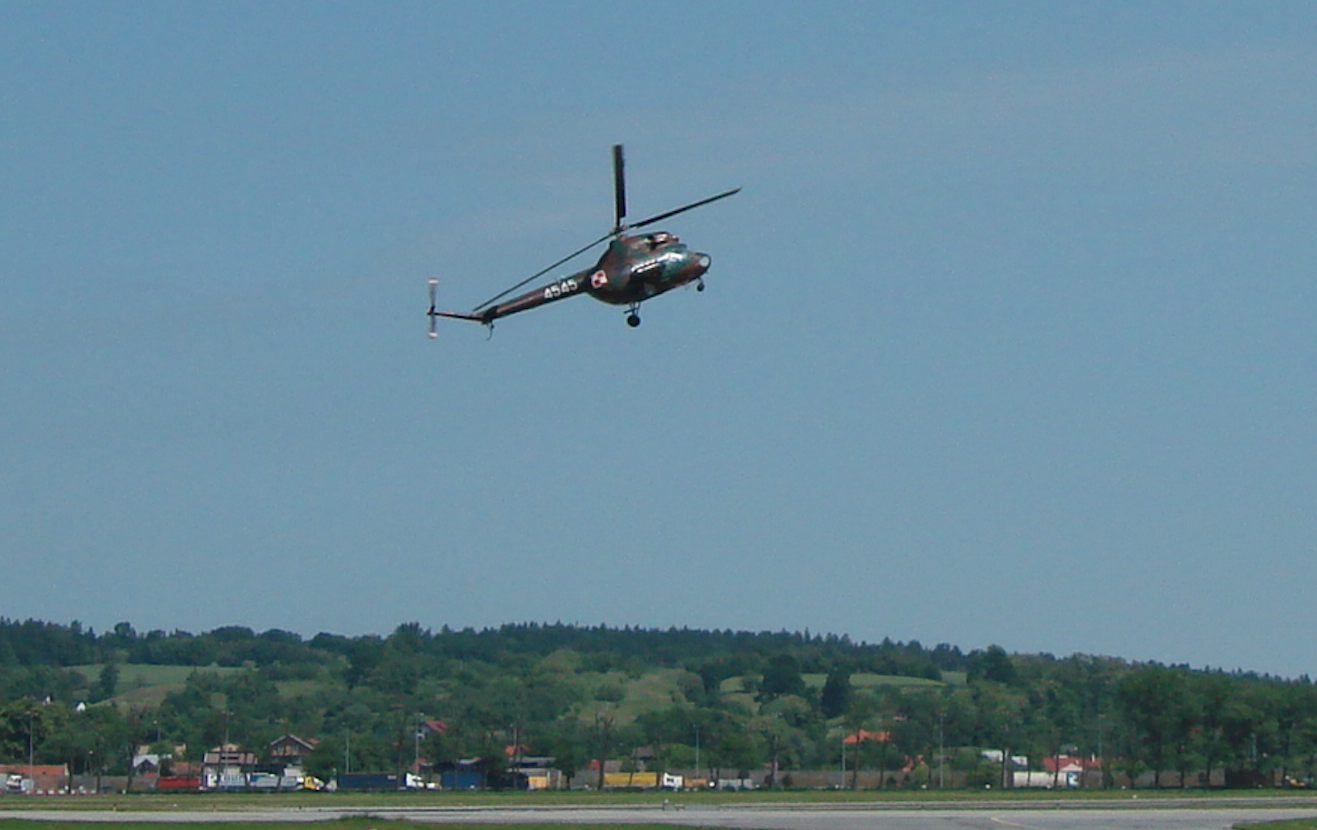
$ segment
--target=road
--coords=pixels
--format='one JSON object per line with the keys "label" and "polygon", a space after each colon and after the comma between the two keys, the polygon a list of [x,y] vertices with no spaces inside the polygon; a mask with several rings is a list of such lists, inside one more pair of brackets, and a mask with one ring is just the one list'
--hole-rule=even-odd
{"label": "road", "polygon": [[1239,823],[1317,817],[1317,801],[1251,801],[1178,802],[1149,807],[1125,802],[1094,805],[899,805],[877,804],[839,805],[740,805],[675,807],[661,804],[639,807],[410,807],[359,809],[340,807],[203,812],[118,812],[42,810],[5,810],[0,818],[97,822],[120,821],[167,823],[253,821],[309,822],[362,814],[427,823],[460,825],[476,823],[669,824],[678,827],[740,828],[744,830],[1032,830],[1228,830]]}

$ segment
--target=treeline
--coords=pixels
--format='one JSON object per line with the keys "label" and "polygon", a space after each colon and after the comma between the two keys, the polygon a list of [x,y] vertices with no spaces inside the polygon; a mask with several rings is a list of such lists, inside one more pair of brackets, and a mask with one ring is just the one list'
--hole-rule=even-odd
{"label": "treeline", "polygon": [[[860,671],[937,679],[942,671],[964,671],[968,660],[958,649],[944,644],[928,651],[917,642],[905,644],[885,640],[879,644],[855,643],[845,636],[781,632],[714,631],[672,628],[666,630],[608,626],[586,627],[561,624],[508,624],[497,628],[452,630],[446,626],[435,632],[411,623],[400,626],[389,639],[417,656],[438,661],[451,659],[495,662],[507,656],[543,655],[565,648],[589,657],[593,670],[608,670],[626,663],[655,667],[687,666],[693,661],[723,660],[732,668],[754,664],[765,655],[791,650],[809,671],[823,671],[843,658]],[[366,660],[384,651],[386,638],[375,635],[352,637],[323,633],[307,640],[296,634],[274,628],[259,634],[247,627],[229,626],[196,635],[183,630],[138,632],[125,621],[100,634],[76,621],[67,626],[34,620],[16,621],[0,618],[0,666],[71,666],[110,662],[156,665],[267,667],[276,664],[322,664],[340,657]]]}
{"label": "treeline", "polygon": [[[126,622],[100,634],[82,626],[0,620],[0,762],[68,763],[75,771],[125,773],[133,750],[144,744],[166,754],[184,744],[189,762],[227,739],[257,753],[284,733],[319,740],[308,767],[323,778],[339,770],[399,770],[421,757],[436,766],[482,757],[490,783],[502,781],[510,746],[519,754],[553,756],[566,775],[581,775],[596,760],[655,766],[733,776],[764,770],[836,770],[840,765],[879,772],[884,786],[1009,785],[1010,764],[985,761],[980,749],[1000,750],[1000,757],[1026,756],[1035,770],[1050,756],[1101,756],[1104,784],[1248,785],[1310,779],[1317,767],[1317,690],[1306,677],[1295,680],[1085,656],[1011,655],[998,646],[964,653],[952,646],[891,642],[871,644],[809,633],[666,630],[524,624],[481,630],[428,630],[411,622],[384,636],[318,635],[309,639],[284,631],[226,627],[207,632],[137,632]],[[193,666],[185,684],[146,704],[131,694],[132,665]],[[417,730],[424,719],[444,722],[438,734]],[[857,732],[875,737],[844,748],[842,738]]]}

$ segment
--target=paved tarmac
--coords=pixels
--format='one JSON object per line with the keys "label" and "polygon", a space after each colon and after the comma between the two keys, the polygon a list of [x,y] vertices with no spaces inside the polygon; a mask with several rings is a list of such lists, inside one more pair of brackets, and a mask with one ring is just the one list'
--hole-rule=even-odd
{"label": "paved tarmac", "polygon": [[1317,817],[1317,802],[1260,800],[1200,803],[1191,801],[1147,806],[1124,802],[1077,806],[1057,804],[1001,805],[893,805],[887,804],[813,805],[742,805],[677,807],[663,804],[638,807],[565,807],[376,808],[372,809],[334,808],[251,810],[216,812],[115,812],[43,810],[5,810],[0,818],[97,822],[126,821],[162,823],[254,821],[285,821],[291,823],[322,821],[346,815],[368,815],[438,824],[468,824],[479,823],[668,824],[677,827],[740,828],[744,830],[1228,830],[1242,823]]}
{"label": "paved tarmac", "polygon": [[409,811],[405,817],[419,822],[462,823],[490,822],[510,823],[531,822],[578,823],[663,823],[678,826],[737,828],[744,830],[988,830],[1226,830],[1245,822],[1317,817],[1317,808],[1235,807],[1082,808],[1058,807],[1019,809],[975,806],[927,807],[875,805],[827,806],[766,806],[740,805],[716,807],[689,807],[685,809],[637,808],[534,810],[528,814],[513,810],[483,810],[461,816],[451,811]]}

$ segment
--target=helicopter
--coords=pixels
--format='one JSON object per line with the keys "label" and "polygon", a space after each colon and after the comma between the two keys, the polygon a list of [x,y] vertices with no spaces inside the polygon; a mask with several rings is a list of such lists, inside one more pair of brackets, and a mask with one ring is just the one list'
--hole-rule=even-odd
{"label": "helicopter", "polygon": [[[712,264],[709,254],[691,251],[674,234],[664,231],[637,234],[633,232],[679,214],[737,194],[742,188],[732,189],[634,223],[626,222],[627,215],[623,146],[619,143],[612,148],[615,212],[615,226],[604,235],[478,305],[470,313],[436,310],[437,279],[429,279],[429,337],[436,338],[436,319],[442,317],[480,322],[492,330],[495,320],[552,302],[586,294],[606,303],[627,306],[626,323],[633,328],[640,325],[639,308],[642,302],[675,288],[695,282],[699,291],[704,291],[704,275]],[[594,265],[509,299],[503,298],[606,241],[607,247]]]}

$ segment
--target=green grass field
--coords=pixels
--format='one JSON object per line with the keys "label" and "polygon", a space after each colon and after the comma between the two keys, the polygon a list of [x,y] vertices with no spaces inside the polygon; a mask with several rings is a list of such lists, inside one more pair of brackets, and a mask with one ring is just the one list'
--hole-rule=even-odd
{"label": "green grass field", "polygon": [[[226,822],[219,826],[228,830],[287,830],[298,827],[305,827],[317,830],[433,830],[436,824],[401,821],[366,816],[306,823],[266,822]],[[92,826],[104,830],[159,830],[162,824],[147,822],[100,822],[90,825],[86,822],[53,820],[49,821],[0,819],[1,830],[87,830]],[[475,830],[563,830],[666,830],[671,830],[671,825],[544,824],[521,824],[511,825],[489,824],[465,824],[461,826]],[[216,828],[214,823],[172,823],[170,827],[201,828]]]}
{"label": "green grass field", "polygon": [[[117,693],[111,701],[120,707],[158,707],[168,693],[184,690],[188,676],[196,672],[228,675],[252,670],[244,667],[121,664]],[[678,669],[657,669],[632,678],[621,672],[580,675],[589,684],[619,687],[625,694],[615,709],[620,722],[630,722],[641,712],[662,707],[679,695],[678,678],[684,673]],[[858,673],[851,677],[852,687],[859,689],[893,687],[909,690],[964,684],[964,676],[950,673],[941,681],[899,676]],[[743,698],[746,703],[752,702],[758,677],[732,677],[722,683],[722,692],[734,700]],[[281,681],[277,685],[282,696],[311,695],[322,683],[316,680]],[[90,685],[95,684],[103,668],[103,663],[69,667],[83,674]],[[822,674],[804,674],[803,678],[807,687],[816,692],[823,687],[826,677]]]}
{"label": "green grass field", "polygon": [[[867,673],[856,673],[850,677],[852,689],[871,689],[881,687],[894,687],[907,690],[940,688],[945,685],[964,685],[964,673],[950,673],[955,677],[947,677],[941,681],[893,675],[883,675]],[[807,686],[820,691],[826,682],[826,674],[802,674]]]}
{"label": "green grass field", "polygon": [[[169,665],[119,664],[118,692],[112,700],[120,708],[135,706],[158,707],[168,693],[184,690],[187,679],[193,672],[199,672],[227,675],[251,670],[246,668],[213,666],[204,667]],[[95,685],[104,667],[102,663],[68,667],[86,676],[89,684]]]}

